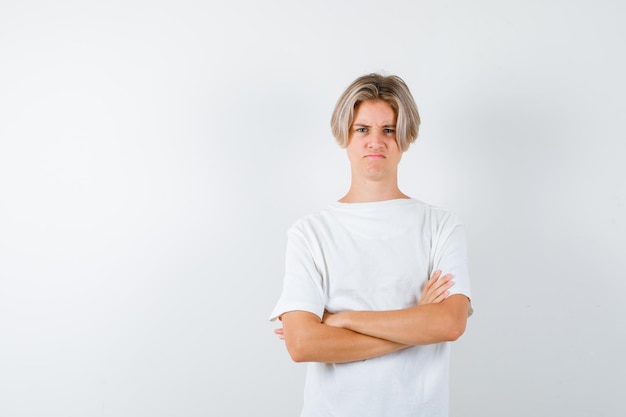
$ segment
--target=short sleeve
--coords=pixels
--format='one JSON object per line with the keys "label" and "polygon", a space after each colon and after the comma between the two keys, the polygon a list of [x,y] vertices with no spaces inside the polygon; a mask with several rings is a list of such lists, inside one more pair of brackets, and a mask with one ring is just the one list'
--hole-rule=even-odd
{"label": "short sleeve", "polygon": [[[436,270],[440,270],[445,274],[452,274],[454,284],[450,289],[450,295],[458,294],[462,294],[466,296],[471,300],[472,296],[470,287],[469,266],[467,242],[466,231],[464,226],[458,217],[450,213],[446,213],[436,227],[433,236],[432,268],[431,273]],[[468,315],[472,315],[473,309],[470,303]]]}
{"label": "short sleeve", "polygon": [[325,301],[320,270],[315,262],[312,249],[313,243],[311,238],[307,238],[306,234],[301,227],[292,226],[288,231],[285,261],[285,272],[281,296],[270,316],[272,322],[286,312],[298,310],[312,312],[322,319],[325,306]]}

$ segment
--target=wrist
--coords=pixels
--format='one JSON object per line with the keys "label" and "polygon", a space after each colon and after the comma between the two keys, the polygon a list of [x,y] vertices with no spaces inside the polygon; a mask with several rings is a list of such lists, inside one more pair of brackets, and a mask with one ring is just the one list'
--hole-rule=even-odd
{"label": "wrist", "polygon": [[329,326],[339,328],[345,328],[344,322],[344,318],[346,314],[346,312],[340,312],[338,313],[326,313],[323,320],[323,323]]}
{"label": "wrist", "polygon": [[338,315],[338,325],[343,328],[347,329],[351,329],[351,327],[353,312],[351,311],[344,311]]}

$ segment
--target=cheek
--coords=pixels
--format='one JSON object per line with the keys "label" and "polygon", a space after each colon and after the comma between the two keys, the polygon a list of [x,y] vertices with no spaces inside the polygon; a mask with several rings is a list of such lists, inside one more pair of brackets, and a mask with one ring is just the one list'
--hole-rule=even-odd
{"label": "cheek", "polygon": [[399,151],[401,152],[399,145],[395,139],[390,139],[387,143],[387,145],[388,149],[393,150]]}
{"label": "cheek", "polygon": [[404,153],[405,152],[401,150],[397,143],[394,142],[393,148],[393,152],[396,154],[396,158],[399,160],[401,159]]}
{"label": "cheek", "polygon": [[351,147],[347,147],[346,150],[346,154],[349,160],[351,161],[354,159],[355,155],[354,149]]}

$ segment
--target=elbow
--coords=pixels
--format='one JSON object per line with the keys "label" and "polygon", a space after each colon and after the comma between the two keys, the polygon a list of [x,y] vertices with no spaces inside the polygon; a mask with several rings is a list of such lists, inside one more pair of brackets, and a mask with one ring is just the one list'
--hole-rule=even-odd
{"label": "elbow", "polygon": [[450,320],[450,323],[446,327],[446,331],[444,337],[446,341],[452,342],[457,340],[464,334],[466,327],[466,320],[460,320]]}
{"label": "elbow", "polygon": [[464,333],[465,328],[456,327],[454,328],[449,329],[447,337],[447,341],[453,342],[459,339]]}
{"label": "elbow", "polygon": [[287,350],[292,360],[296,363],[307,362],[311,361],[310,353],[307,348],[308,343],[300,337],[294,337],[285,339]]}
{"label": "elbow", "polygon": [[288,351],[293,362],[300,363],[304,362],[308,362],[307,357],[304,353],[298,350],[289,349]]}
{"label": "elbow", "polygon": [[291,355],[292,360],[296,363],[299,363],[310,362],[307,360],[302,356]]}
{"label": "elbow", "polygon": [[317,327],[321,326],[320,319],[316,316],[310,313],[290,313],[283,318],[284,339],[286,348],[291,358],[295,362],[309,362],[316,361],[316,358],[319,354],[317,347],[319,347],[319,343],[317,343],[316,336],[319,332],[316,331]]}

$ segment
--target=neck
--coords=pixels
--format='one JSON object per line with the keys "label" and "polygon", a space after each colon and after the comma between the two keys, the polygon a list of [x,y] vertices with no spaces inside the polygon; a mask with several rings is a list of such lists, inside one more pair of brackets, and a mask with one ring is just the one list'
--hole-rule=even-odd
{"label": "neck", "polygon": [[347,203],[356,203],[373,202],[397,199],[408,199],[410,197],[401,192],[397,185],[397,181],[371,181],[365,180],[355,181],[353,177],[350,189],[344,197],[339,200],[340,202]]}

